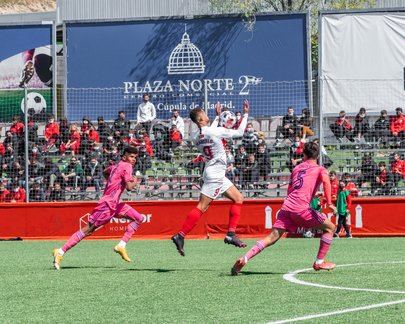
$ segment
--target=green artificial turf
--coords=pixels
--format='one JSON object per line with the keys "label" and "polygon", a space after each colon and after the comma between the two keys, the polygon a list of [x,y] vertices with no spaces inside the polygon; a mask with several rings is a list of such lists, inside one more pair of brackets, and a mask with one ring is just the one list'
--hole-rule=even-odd
{"label": "green artificial turf", "polygon": [[[18,323],[35,322],[53,322],[62,323],[85,322],[200,323],[261,323],[397,300],[405,299],[405,294],[379,293],[325,289],[294,284],[283,279],[283,274],[297,269],[310,268],[318,247],[319,239],[286,239],[266,250],[250,262],[239,277],[231,277],[228,272],[236,258],[244,251],[224,244],[221,240],[187,240],[186,245],[186,257],[180,257],[168,240],[135,240],[129,242],[128,251],[133,260],[130,264],[124,262],[112,251],[115,241],[84,241],[65,255],[60,273],[52,269],[51,249],[63,242],[42,241],[0,242],[0,322]],[[379,264],[337,268],[331,272],[310,272],[297,275],[297,279],[329,285],[405,291],[405,264],[377,263]],[[328,258],[338,264],[368,262],[405,261],[405,238],[378,238],[372,239],[343,239],[335,240]],[[377,322],[402,322],[405,317],[405,303],[397,305],[321,318],[311,321],[320,322]],[[255,240],[248,240],[249,247]]]}

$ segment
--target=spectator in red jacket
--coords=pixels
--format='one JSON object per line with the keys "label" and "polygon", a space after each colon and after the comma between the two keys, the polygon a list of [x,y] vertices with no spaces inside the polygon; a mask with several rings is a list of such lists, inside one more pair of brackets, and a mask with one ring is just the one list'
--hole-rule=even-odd
{"label": "spectator in red jacket", "polygon": [[169,133],[170,146],[171,144],[172,149],[174,149],[181,145],[182,141],[182,135],[180,131],[178,130],[176,125],[172,125],[172,126]]}
{"label": "spectator in red jacket", "polygon": [[45,131],[44,135],[47,143],[47,147],[49,147],[53,145],[58,141],[60,133],[59,125],[55,121],[54,115],[50,115],[48,119],[48,121],[45,127]]}
{"label": "spectator in red jacket", "polygon": [[0,203],[2,203],[6,202],[7,198],[7,196],[8,196],[10,192],[8,191],[3,183],[0,183]]}
{"label": "spectator in red jacket", "polygon": [[391,164],[391,170],[393,177],[393,178],[395,185],[402,179],[404,179],[405,181],[405,161],[401,159],[400,155],[397,153],[395,153],[393,157],[393,160]]}
{"label": "spectator in red jacket", "polygon": [[403,115],[403,111],[402,108],[398,107],[397,109],[396,107],[396,116],[392,117],[391,119],[390,126],[390,130],[393,137],[399,142],[404,139],[405,139],[405,115]]}
{"label": "spectator in red jacket", "polygon": [[336,200],[337,198],[338,191],[339,187],[339,181],[336,176],[336,172],[335,171],[331,171],[330,170],[329,175],[331,186],[331,194],[332,200]]}
{"label": "spectator in red jacket", "polygon": [[343,181],[346,183],[345,190],[349,190],[352,197],[357,197],[358,195],[358,189],[355,183],[351,181],[351,177],[349,173],[344,173],[342,179],[343,177],[342,181]]}
{"label": "spectator in red jacket", "polygon": [[0,155],[3,156],[5,155],[5,150],[6,152],[4,144],[1,142],[0,143]]}
{"label": "spectator in red jacket", "polygon": [[60,151],[63,153],[67,150],[71,150],[72,152],[76,154],[79,152],[80,144],[80,140],[81,140],[77,125],[74,123],[70,125],[69,139],[67,143],[62,143],[60,147]]}
{"label": "spectator in red jacket", "polygon": [[22,188],[17,184],[13,184],[12,189],[9,193],[6,198],[6,202],[13,202],[11,203],[20,202],[25,202],[26,200],[26,193],[24,189]]}
{"label": "spectator in red jacket", "polygon": [[19,116],[14,116],[12,120],[12,124],[10,128],[11,133],[16,136],[21,137],[24,135],[24,125],[20,120]]}
{"label": "spectator in red jacket", "polygon": [[349,121],[344,110],[343,112],[343,110],[339,112],[339,116],[338,117],[334,123],[330,125],[330,128],[333,133],[340,142],[342,138],[346,136],[349,141],[353,142],[354,140],[353,128]]}
{"label": "spectator in red jacket", "polygon": [[378,189],[382,195],[389,195],[393,186],[393,178],[391,173],[387,170],[385,162],[379,162],[378,166],[379,166],[380,171],[378,175],[377,175],[373,184],[372,183],[372,188],[373,190]]}

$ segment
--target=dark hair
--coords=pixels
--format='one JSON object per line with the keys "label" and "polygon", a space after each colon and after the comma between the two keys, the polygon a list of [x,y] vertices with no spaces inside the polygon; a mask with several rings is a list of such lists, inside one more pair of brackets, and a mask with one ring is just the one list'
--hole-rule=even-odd
{"label": "dark hair", "polygon": [[398,107],[395,109],[397,113],[399,111],[402,112],[403,111],[401,107]]}
{"label": "dark hair", "polygon": [[380,114],[383,115],[383,114],[387,114],[387,110],[381,110]]}
{"label": "dark hair", "polygon": [[197,117],[202,111],[203,113],[203,109],[201,108],[195,108],[191,110],[189,116],[191,120],[195,123],[197,123]]}
{"label": "dark hair", "polygon": [[351,177],[349,173],[345,172],[347,173],[344,173],[342,177],[344,178],[347,177]]}
{"label": "dark hair", "polygon": [[118,115],[123,114],[121,113],[125,114],[125,111],[122,111],[122,110],[118,112]]}
{"label": "dark hair", "polygon": [[123,154],[138,154],[138,149],[136,147],[132,146],[127,146],[124,150]]}
{"label": "dark hair", "polygon": [[99,121],[103,120],[104,122],[104,117],[102,116],[100,116],[96,119]]}
{"label": "dark hair", "polygon": [[360,107],[359,113],[366,113],[366,110],[363,106],[361,109]]}
{"label": "dark hair", "polygon": [[343,114],[341,113],[345,114],[347,113],[343,110],[342,109],[339,113],[339,114]]}
{"label": "dark hair", "polygon": [[386,167],[386,163],[383,161],[382,161],[378,163],[378,166],[381,167],[382,166]]}
{"label": "dark hair", "polygon": [[309,142],[305,143],[303,152],[306,157],[310,159],[317,159],[319,155],[319,145],[316,143],[312,142]]}
{"label": "dark hair", "polygon": [[332,171],[329,172],[329,175],[335,175],[336,177],[336,172],[332,170]]}
{"label": "dark hair", "polygon": [[144,97],[146,96],[150,97],[149,93],[145,92],[147,93],[143,93],[142,98],[146,98]]}
{"label": "dark hair", "polygon": [[175,108],[171,111],[174,112],[176,111],[179,112],[179,109]]}

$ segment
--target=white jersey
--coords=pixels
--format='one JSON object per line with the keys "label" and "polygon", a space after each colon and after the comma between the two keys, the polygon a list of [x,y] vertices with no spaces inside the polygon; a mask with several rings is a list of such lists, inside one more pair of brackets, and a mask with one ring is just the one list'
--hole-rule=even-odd
{"label": "white jersey", "polygon": [[246,128],[248,115],[245,114],[240,125],[236,130],[232,129],[228,129],[223,127],[218,127],[219,118],[217,116],[211,125],[212,126],[205,126],[201,128],[195,140],[199,150],[204,157],[206,161],[206,168],[210,166],[217,165],[223,165],[225,170],[227,160],[225,150],[222,139],[242,137]]}

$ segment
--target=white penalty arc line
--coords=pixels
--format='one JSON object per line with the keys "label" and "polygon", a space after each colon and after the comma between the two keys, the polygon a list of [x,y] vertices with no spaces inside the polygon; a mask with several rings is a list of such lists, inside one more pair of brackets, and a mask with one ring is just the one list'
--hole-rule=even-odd
{"label": "white penalty arc line", "polygon": [[[300,317],[293,318],[284,320],[271,321],[266,324],[275,324],[288,323],[307,320],[335,315],[343,314],[353,312],[385,307],[398,304],[405,303],[405,299],[381,303],[362,306],[351,308],[343,309],[324,313],[316,314],[311,314]],[[284,279],[293,283],[321,288],[344,290],[355,291],[363,291],[380,293],[397,294],[405,294],[405,291],[387,290],[375,289],[346,287],[326,285],[308,282],[295,278],[296,275],[305,272],[312,271],[312,268],[303,269],[294,271],[283,275],[283,279]],[[390,262],[375,262],[363,263],[347,264],[339,265],[336,267],[349,267],[366,265],[387,264],[401,264],[405,263],[405,261],[394,261]]]}

